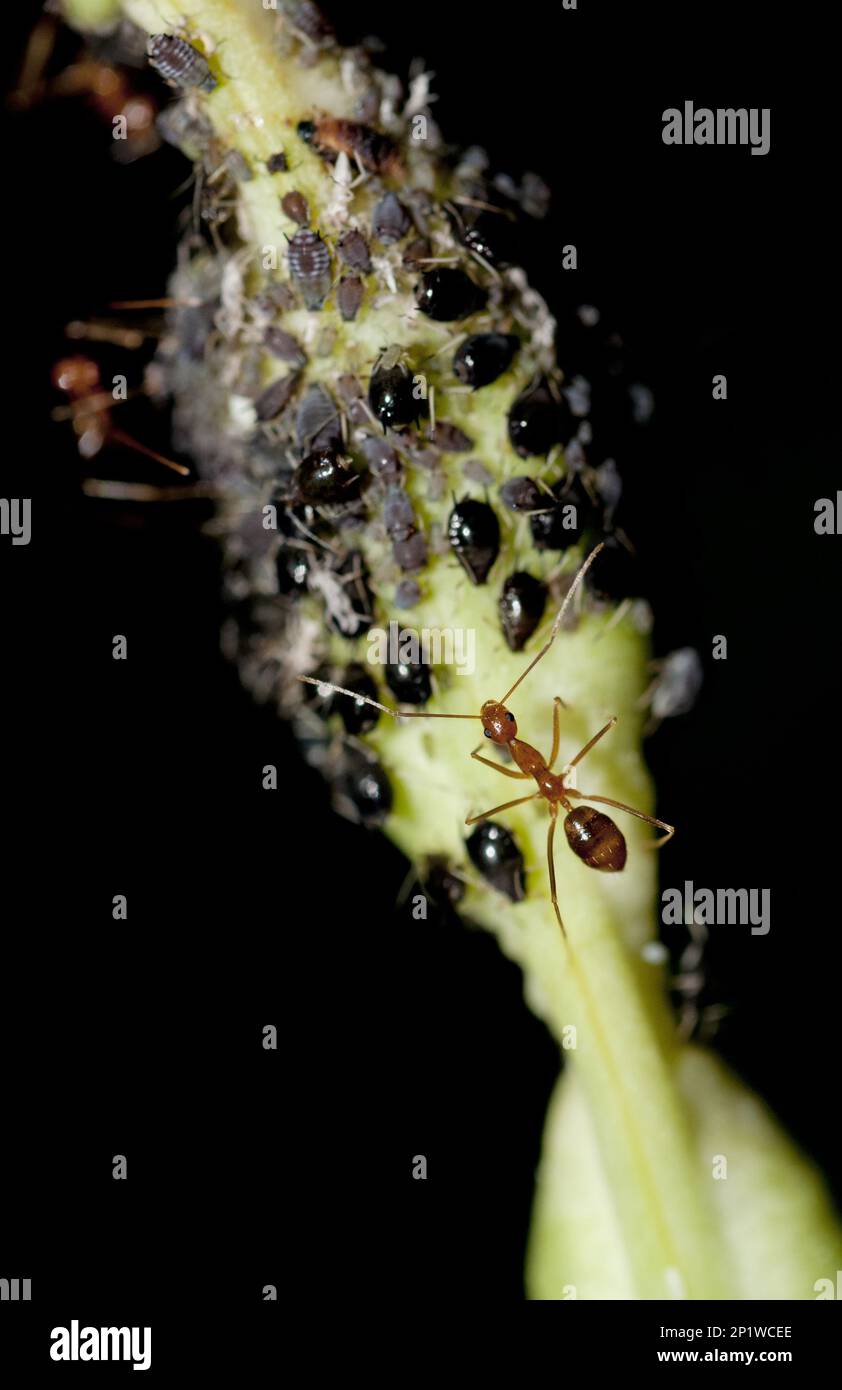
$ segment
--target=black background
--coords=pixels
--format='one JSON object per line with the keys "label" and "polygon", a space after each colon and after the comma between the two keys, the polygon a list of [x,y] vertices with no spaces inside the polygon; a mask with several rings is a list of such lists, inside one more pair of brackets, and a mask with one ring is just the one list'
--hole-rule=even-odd
{"label": "black background", "polygon": [[[188,167],[172,149],[125,168],[111,161],[109,130],[79,103],[6,115],[5,495],[33,497],[32,545],[4,547],[6,833],[2,1048],[6,1121],[1,1170],[6,1201],[1,1275],[31,1275],[58,1318],[154,1320],[158,1339],[182,1351],[179,1318],[272,1331],[281,1306],[259,1302],[264,1283],[287,1284],[292,1301],[341,1305],[522,1299],[522,1253],[544,1108],[557,1068],[555,1048],[522,1003],[520,978],[485,935],[451,923],[416,923],[397,898],[407,866],[387,842],[333,817],[322,782],[301,763],[287,731],[246,697],[219,653],[218,556],[194,504],[142,509],[82,500],[73,438],[50,420],[50,365],[64,350],[63,323],[104,310],[109,300],[163,294]],[[831,1097],[838,1090],[836,788],[840,762],[837,593],[841,539],[814,535],[814,501],[840,487],[836,373],[838,304],[832,279],[834,128],[809,7],[773,20],[762,6],[619,7],[582,0],[581,12],[534,6],[483,17],[474,6],[367,4],[365,31],[381,34],[396,71],[420,53],[436,73],[437,118],[454,142],[484,144],[500,169],[539,171],[553,187],[554,205],[530,252],[537,280],[561,318],[575,303],[594,302],[622,332],[637,376],[655,391],[657,416],[624,469],[629,522],[656,611],[655,651],[694,643],[705,657],[706,683],[696,711],[663,727],[648,747],[662,810],[681,830],[662,861],[662,883],[772,888],[771,934],[716,928],[710,954],[715,1000],[732,1006],[718,1046],[842,1190]],[[663,146],[661,112],[688,99],[700,106],[771,106],[771,152]],[[143,406],[130,419],[140,437],[164,447],[167,426]],[[114,454],[101,474],[152,478],[143,466]],[[264,762],[284,766],[278,795],[259,789]],[[6,18],[10,68],[28,25]],[[431,1180],[409,1180],[410,1155],[428,1155]],[[578,246],[580,271],[561,272],[560,245]],[[108,370],[141,371],[128,354],[104,354]],[[728,374],[728,402],[712,401],[711,376]],[[279,1026],[279,1053],[262,1051],[261,1028]],[[114,1153],[128,1155],[129,1182],[111,1180]],[[128,922],[111,920],[113,894],[129,896]],[[128,635],[129,661],[111,660],[113,634]],[[712,635],[728,637],[728,661],[710,661]]]}

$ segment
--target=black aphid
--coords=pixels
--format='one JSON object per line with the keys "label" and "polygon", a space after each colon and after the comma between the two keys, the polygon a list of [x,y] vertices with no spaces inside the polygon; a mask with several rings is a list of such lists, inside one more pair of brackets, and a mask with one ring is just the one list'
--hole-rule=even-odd
{"label": "black aphid", "polygon": [[457,504],[451,512],[448,524],[448,539],[451,547],[474,584],[479,585],[485,583],[499,550],[500,533],[498,520],[492,508],[487,503],[466,499]]}
{"label": "black aphid", "polygon": [[266,163],[267,170],[271,173],[287,172],[288,168],[288,162],[286,154],[281,151],[270,156]]}
{"label": "black aphid", "polygon": [[618,601],[622,599],[634,597],[640,593],[641,584],[637,556],[614,536],[607,536],[605,542],[604,549],[598,556],[588,573],[585,581],[589,589],[600,597]]}
{"label": "black aphid", "polygon": [[[345,729],[348,734],[357,736],[368,732],[374,728],[380,717],[379,711],[361,700],[351,700],[341,697],[334,697],[335,703],[331,703],[331,712],[335,709],[341,716]],[[354,663],[344,671],[338,683],[360,695],[376,700],[380,699],[377,687],[370,673],[360,663]]]}
{"label": "black aphid", "polygon": [[393,797],[388,778],[381,764],[368,750],[364,751],[356,744],[348,743],[343,751],[340,771],[334,783],[334,797],[336,810],[348,818],[371,828],[381,826],[391,810]]}
{"label": "black aphid", "polygon": [[482,822],[472,833],[466,841],[467,852],[472,862],[489,884],[515,902],[522,900],[525,894],[525,885],[523,857],[511,832],[502,825],[492,822]]}
{"label": "black aphid", "polygon": [[578,480],[574,478],[568,482],[564,481],[553,488],[553,498],[543,494],[539,507],[530,517],[530,528],[534,545],[539,550],[565,550],[579,541],[585,532],[592,531],[599,522],[598,508]]}
{"label": "black aphid", "polygon": [[205,57],[187,41],[174,35],[159,34],[150,36],[147,45],[148,62],[165,80],[183,88],[194,88],[208,93],[219,85]]}
{"label": "black aphid", "polygon": [[308,455],[298,466],[294,475],[294,485],[297,500],[315,505],[330,505],[352,500],[357,495],[358,479],[350,461],[332,449],[320,449]]}
{"label": "black aphid", "polygon": [[508,426],[510,440],[516,452],[522,457],[547,454],[556,445],[566,445],[575,433],[576,423],[565,399],[556,400],[546,385],[541,384],[517,398],[509,411]]}
{"label": "black aphid", "polygon": [[[335,692],[311,683],[303,684],[300,694],[304,703],[317,709],[325,717],[335,712],[337,697]],[[313,679],[327,683],[333,681],[335,674],[327,664],[323,663],[309,672]]]}
{"label": "black aphid", "polygon": [[300,294],[308,311],[321,309],[331,285],[331,270],[329,253],[326,245],[318,233],[309,229],[301,229],[291,238],[288,250],[288,262],[293,284]]}
{"label": "black aphid", "polygon": [[453,359],[453,370],[458,379],[465,384],[478,389],[493,382],[510,367],[520,346],[520,340],[514,335],[495,333],[469,335],[458,348]]}
{"label": "black aphid", "polygon": [[516,572],[507,578],[503,585],[498,604],[502,628],[507,644],[512,651],[520,651],[538,626],[544,611],[547,597],[547,589],[543,582],[526,572]]}
{"label": "black aphid", "polygon": [[431,857],[428,861],[423,877],[423,885],[426,896],[437,906],[455,908],[465,895],[465,883],[450,868],[446,860],[440,857]]}
{"label": "black aphid", "polygon": [[427,271],[422,277],[416,289],[416,301],[420,309],[431,318],[438,321],[452,321],[462,319],[484,306],[487,297],[486,292],[461,269],[445,267]]}
{"label": "black aphid", "polygon": [[400,358],[399,348],[391,348],[380,358],[373,371],[369,387],[369,405],[376,418],[387,428],[410,424],[426,411],[426,401],[417,395],[413,375],[407,366]]}
{"label": "black aphid", "polygon": [[395,662],[386,664],[384,669],[386,682],[398,701],[415,705],[425,704],[431,697],[432,691],[429,667],[422,663],[399,659]]}

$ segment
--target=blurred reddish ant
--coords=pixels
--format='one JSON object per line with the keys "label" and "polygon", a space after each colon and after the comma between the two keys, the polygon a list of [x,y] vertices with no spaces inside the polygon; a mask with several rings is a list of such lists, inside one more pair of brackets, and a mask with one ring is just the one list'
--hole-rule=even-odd
{"label": "blurred reddish ant", "polygon": [[87,460],[97,455],[106,443],[118,444],[136,451],[183,476],[190,475],[188,468],[150,449],[114,425],[111,417],[113,408],[118,403],[110,391],[104,390],[99,367],[91,358],[80,354],[64,358],[56,363],[52,372],[52,384],[69,397],[69,406],[56,408],[51,414],[54,420],[71,419],[80,455]]}
{"label": "blurred reddish ant", "polygon": [[112,126],[114,158],[125,163],[152,153],[160,147],[161,141],[156,128],[157,107],[150,96],[132,90],[124,73],[108,64],[91,59],[83,58],[69,66],[55,78],[49,89],[50,94],[61,96],[85,96],[100,117]]}
{"label": "blurred reddish ant", "polygon": [[506,777],[523,780],[534,778],[538,790],[466,819],[466,825],[474,825],[510,808],[542,797],[547,802],[550,819],[547,848],[552,904],[563,935],[567,936],[558,905],[553,849],[555,829],[560,806],[567,812],[563,825],[570,849],[590,868],[611,872],[623,870],[627,859],[625,836],[608,816],[590,806],[573,807],[572,800],[596,801],[626,812],[666,832],[653,846],[664,845],[674,834],[674,826],[610,798],[583,793],[569,783],[568,776],[618,720],[615,715],[584,746],[559,774],[552,772],[559,753],[561,697],[554,698],[552,749],[548,763],[537,749],[517,737],[517,722],[505,703],[553,645],[577,587],[603,547],[600,542],[577,572],[552,627],[548,641],[501,700],[487,700],[478,715],[433,713],[395,710],[356,692],[311,677],[299,676],[300,680],[371,705],[397,719],[410,717],[480,719],[486,737],[499,746],[507,746],[518,770],[508,768],[481,756],[476,748],[470,756]]}
{"label": "blurred reddish ant", "polygon": [[82,50],[76,59],[55,76],[49,78],[48,71],[55,53],[59,27],[53,16],[45,15],[35,25],[27,41],[16,88],[10,93],[9,104],[15,109],[30,109],[46,99],[69,97],[84,97],[102,119],[111,125],[114,138],[112,154],[117,161],[127,163],[151,153],[160,147],[161,139],[156,126],[157,106],[151,96],[133,89],[126,73],[119,68]]}

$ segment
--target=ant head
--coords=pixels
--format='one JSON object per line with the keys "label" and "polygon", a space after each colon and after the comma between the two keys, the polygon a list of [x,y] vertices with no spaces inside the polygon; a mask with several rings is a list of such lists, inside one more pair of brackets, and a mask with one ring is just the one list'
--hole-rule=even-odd
{"label": "ant head", "polygon": [[95,391],[102,384],[99,368],[93,360],[81,354],[64,357],[56,362],[52,370],[52,385],[72,398],[77,399]]}
{"label": "ant head", "polygon": [[514,715],[500,703],[495,701],[486,701],[482,707],[480,715],[486,737],[498,744],[507,744],[517,737],[517,726]]}

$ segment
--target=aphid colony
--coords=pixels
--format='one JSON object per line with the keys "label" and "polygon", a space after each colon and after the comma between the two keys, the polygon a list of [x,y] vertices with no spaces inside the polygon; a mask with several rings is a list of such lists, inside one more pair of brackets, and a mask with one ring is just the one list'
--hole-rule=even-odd
{"label": "aphid colony", "polygon": [[[260,164],[220,144],[211,122],[216,89],[231,80],[218,57],[189,36],[161,34],[149,40],[149,62],[183,96],[160,118],[161,133],[196,162],[196,218],[188,232],[155,365],[159,394],[173,397],[175,443],[210,481],[231,493],[220,517],[226,548],[227,643],[249,686],[288,707],[300,705],[302,686],[290,678],[308,670],[319,683],[319,695],[305,704],[345,730],[340,748],[326,732],[327,766],[342,810],[369,824],[381,824],[393,806],[389,781],[364,739],[383,710],[377,684],[353,650],[373,625],[420,602],[432,561],[449,560],[463,582],[491,594],[490,610],[512,652],[526,649],[548,609],[562,556],[575,545],[604,543],[586,579],[592,595],[623,593],[609,562],[630,554],[615,516],[620,487],[608,464],[632,417],[631,384],[618,367],[615,345],[595,322],[573,317],[563,328],[566,361],[585,375],[559,371],[553,351],[553,320],[517,266],[525,230],[523,211],[541,212],[536,180],[515,184],[491,173],[482,151],[445,162],[428,106],[428,138],[422,150],[413,144],[394,79],[377,71],[362,50],[353,53],[356,118],[305,110]],[[579,794],[553,771],[559,744],[558,705],[550,759],[520,740],[505,696],[476,715],[489,739],[510,750],[519,771],[496,767],[505,775],[533,779],[550,809],[549,867],[555,897],[552,838],[560,808],[570,848],[591,868],[622,869],[623,836],[601,811],[572,804]],[[240,184],[255,178],[273,180],[283,264],[261,279],[252,260],[244,271],[235,219]],[[488,880],[515,898],[523,888],[517,848],[510,832],[488,820],[502,808],[473,819],[467,854]],[[310,68],[335,46],[332,32],[313,4],[289,1],[283,38]],[[427,716],[436,686],[429,667],[398,661],[384,667],[385,686],[408,715]],[[317,604],[322,632],[344,639],[345,666],[328,663],[324,636],[301,651],[285,636]],[[476,413],[493,397],[497,444],[492,452],[471,437],[471,414],[455,410],[460,394]],[[324,174],[324,199],[297,187],[296,170],[315,157]],[[370,346],[382,304],[391,331]],[[330,220],[338,186],[344,190],[341,217]],[[268,529],[259,521],[268,505],[277,522]]]}
{"label": "aphid colony", "polygon": [[[582,748],[559,775],[552,771],[559,755],[561,697],[554,699],[552,749],[548,761],[531,745],[519,739],[515,715],[506,707],[509,698],[550,650],[560,630],[575,590],[601,550],[601,544],[592,552],[576,576],[561,607],[546,643],[500,700],[485,700],[478,715],[410,711],[400,712],[380,703],[370,696],[304,675],[301,680],[352,699],[355,707],[368,705],[398,718],[480,719],[485,737],[509,750],[517,771],[487,759],[474,750],[470,757],[510,779],[536,781],[537,790],[467,819],[466,825],[486,824],[486,829],[475,849],[474,860],[482,870],[486,865],[498,869],[498,852],[503,842],[498,828],[487,825],[492,817],[509,809],[543,797],[550,817],[547,844],[548,870],[552,904],[562,934],[566,934],[558,903],[554,853],[554,836],[560,808],[568,812],[563,823],[569,847],[588,868],[611,872],[623,870],[627,856],[626,840],[612,819],[592,806],[572,806],[575,798],[608,805],[637,817],[666,832],[656,844],[666,843],[674,833],[673,826],[616,800],[598,794],[581,792],[568,778],[576,767],[618,720],[614,716]],[[408,694],[401,694],[401,682],[389,682],[399,699],[409,700]],[[514,859],[511,843],[505,843],[510,867]],[[424,702],[430,691],[424,688]],[[511,879],[511,886],[521,880]]]}

